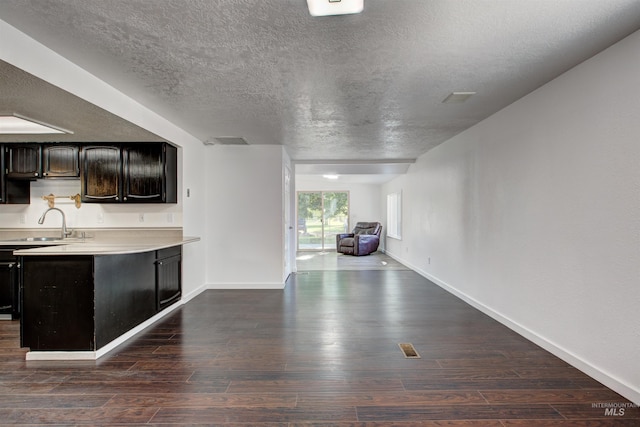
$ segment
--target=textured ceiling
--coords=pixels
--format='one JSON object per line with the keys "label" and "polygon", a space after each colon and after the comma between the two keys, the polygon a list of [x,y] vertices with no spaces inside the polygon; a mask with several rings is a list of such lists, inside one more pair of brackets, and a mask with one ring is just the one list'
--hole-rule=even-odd
{"label": "textured ceiling", "polygon": [[[158,113],[204,142],[220,137],[242,137],[250,144],[284,144],[293,160],[314,161],[363,159],[372,160],[413,159],[490,115],[640,28],[640,0],[366,0],[364,14],[334,17],[311,18],[303,0],[4,0],[0,1],[0,18]],[[461,104],[442,104],[442,100],[453,91],[474,91],[478,94]],[[38,107],[37,97],[25,101],[23,115]],[[98,126],[99,139],[112,138],[108,130]],[[75,128],[63,121],[59,126]]]}

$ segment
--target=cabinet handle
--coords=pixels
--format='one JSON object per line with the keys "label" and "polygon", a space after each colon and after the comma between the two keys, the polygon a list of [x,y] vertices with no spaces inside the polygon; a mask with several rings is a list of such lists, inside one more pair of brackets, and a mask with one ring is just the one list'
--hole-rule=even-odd
{"label": "cabinet handle", "polygon": [[[85,193],[84,197],[88,199],[94,199],[98,200],[109,199],[115,196],[99,196],[86,195]],[[118,198],[116,195],[114,200],[118,200]]]}
{"label": "cabinet handle", "polygon": [[163,305],[181,296],[181,291],[177,291],[175,294],[170,297],[159,301],[160,305]]}
{"label": "cabinet handle", "polygon": [[128,196],[137,199],[149,199],[156,198],[160,196],[159,192],[158,194],[146,195],[132,195]]}

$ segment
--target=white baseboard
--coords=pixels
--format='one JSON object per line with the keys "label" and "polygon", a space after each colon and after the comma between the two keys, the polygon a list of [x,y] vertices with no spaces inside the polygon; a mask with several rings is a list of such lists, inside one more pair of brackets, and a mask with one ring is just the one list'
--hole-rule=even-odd
{"label": "white baseboard", "polygon": [[218,290],[225,289],[237,289],[255,290],[268,289],[285,289],[285,282],[254,282],[250,283],[242,282],[232,282],[214,283],[216,282],[207,284],[207,289],[214,289]]}
{"label": "white baseboard", "polygon": [[183,294],[181,300],[181,304],[185,304],[203,292],[208,289],[207,288],[204,284],[192,291],[187,294]]}
{"label": "white baseboard", "polygon": [[534,331],[487,306],[474,298],[458,290],[453,286],[413,265],[389,252],[386,254],[442,288],[502,324],[563,360],[636,404],[640,405],[640,390],[598,368],[574,353],[540,335]]}

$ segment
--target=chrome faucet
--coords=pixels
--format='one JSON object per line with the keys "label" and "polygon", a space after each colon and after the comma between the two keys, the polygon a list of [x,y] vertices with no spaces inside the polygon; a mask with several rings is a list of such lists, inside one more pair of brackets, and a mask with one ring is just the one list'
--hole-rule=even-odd
{"label": "chrome faucet", "polygon": [[38,220],[38,224],[42,225],[48,212],[54,210],[60,212],[62,216],[62,220],[61,239],[65,239],[68,236],[72,234],[72,231],[67,231],[66,222],[66,218],[64,212],[58,208],[52,207],[53,208],[48,208]]}

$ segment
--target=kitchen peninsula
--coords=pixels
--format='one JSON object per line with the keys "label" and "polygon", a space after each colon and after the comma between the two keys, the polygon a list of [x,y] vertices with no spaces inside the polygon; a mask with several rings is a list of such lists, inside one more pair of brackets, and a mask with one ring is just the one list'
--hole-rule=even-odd
{"label": "kitchen peninsula", "polygon": [[33,248],[34,241],[25,240],[31,245],[28,249],[16,249],[13,254],[21,258],[21,345],[31,349],[26,360],[61,359],[96,359],[141,329],[161,318],[178,305],[181,297],[181,272],[182,246],[200,239],[196,237],[183,237],[181,232],[163,230],[141,231],[123,230],[119,232],[99,232],[91,237],[58,240]]}

